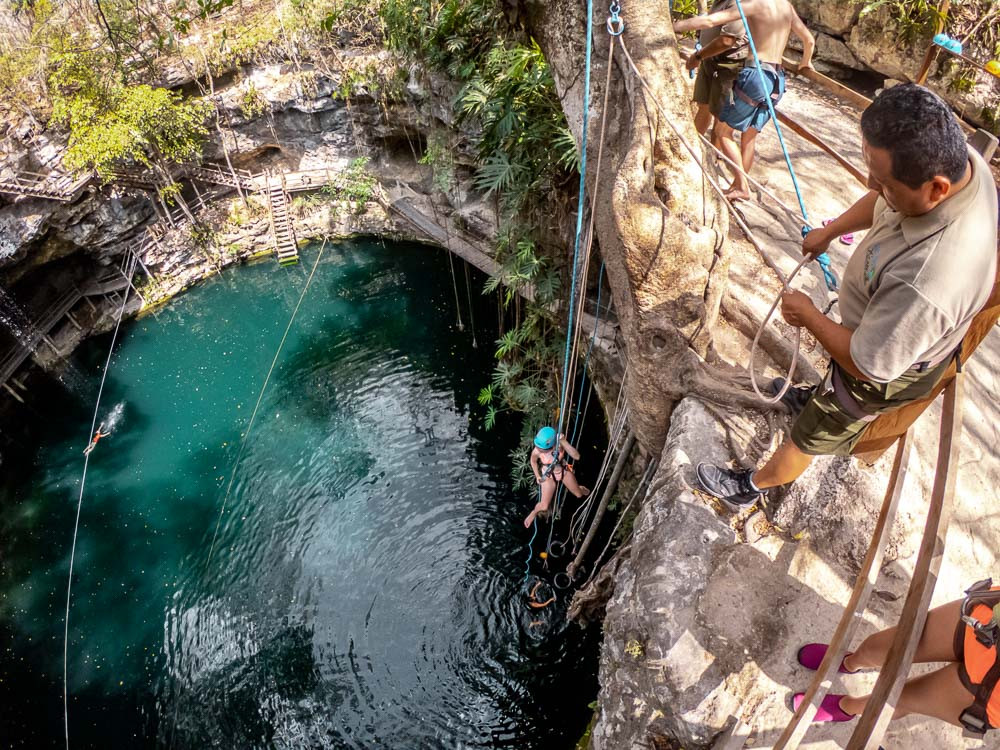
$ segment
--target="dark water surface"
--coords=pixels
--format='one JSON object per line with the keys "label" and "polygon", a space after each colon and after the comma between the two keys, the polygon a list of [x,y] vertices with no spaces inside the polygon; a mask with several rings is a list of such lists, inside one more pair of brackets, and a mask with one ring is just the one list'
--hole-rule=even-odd
{"label": "dark water surface", "polygon": [[[315,247],[293,270],[266,264],[234,270],[187,293],[158,314],[124,326],[104,394],[102,418],[122,403],[122,422],[92,455],[81,520],[70,621],[69,668],[71,746],[81,748],[571,748],[586,726],[596,688],[597,632],[559,625],[558,613],[528,611],[521,593],[528,535],[519,523],[531,501],[510,489],[507,454],[516,443],[516,424],[485,432],[475,394],[489,379],[496,328],[496,301],[478,296],[482,278],[473,276],[478,346],[455,326],[454,299],[446,255],[420,246],[353,242],[328,246],[250,434],[210,563],[205,565],[226,485],[259,388],[317,251]],[[83,346],[73,360],[83,382],[70,393],[55,387],[28,412],[36,419],[16,451],[4,454],[0,484],[0,741],[3,747],[62,747],[62,632],[71,532],[90,415],[108,337]],[[462,270],[458,267],[465,325],[469,323]]]}

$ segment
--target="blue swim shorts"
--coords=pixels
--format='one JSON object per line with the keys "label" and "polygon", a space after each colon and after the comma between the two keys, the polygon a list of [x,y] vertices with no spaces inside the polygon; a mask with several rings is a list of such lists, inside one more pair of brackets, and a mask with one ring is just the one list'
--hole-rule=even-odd
{"label": "blue swim shorts", "polygon": [[771,69],[769,66],[763,69],[764,76],[772,90],[765,92],[758,71],[753,67],[746,67],[741,70],[733,87],[731,97],[724,103],[719,115],[721,120],[739,132],[744,132],[751,127],[761,131],[771,117],[764,97],[771,96],[772,105],[777,105],[785,91],[785,76],[782,68]]}

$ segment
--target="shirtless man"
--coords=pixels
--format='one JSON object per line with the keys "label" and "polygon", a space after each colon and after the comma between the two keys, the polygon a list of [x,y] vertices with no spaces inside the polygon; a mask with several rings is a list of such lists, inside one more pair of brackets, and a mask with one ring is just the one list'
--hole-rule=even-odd
{"label": "shirtless man", "polygon": [[[742,0],[742,6],[770,90],[764,90],[751,55],[734,83],[730,99],[723,104],[715,130],[716,145],[735,163],[743,165],[743,170],[734,169],[734,181],[725,194],[732,200],[744,200],[750,197],[747,175],[753,163],[756,137],[770,118],[766,102],[768,96],[776,105],[785,91],[784,71],[780,63],[790,35],[794,33],[804,44],[800,69],[810,68],[815,44],[814,39],[788,0]],[[701,16],[676,22],[673,29],[678,33],[719,27],[740,19],[739,10],[736,6]],[[741,144],[737,146],[734,135],[735,130],[741,131]]]}

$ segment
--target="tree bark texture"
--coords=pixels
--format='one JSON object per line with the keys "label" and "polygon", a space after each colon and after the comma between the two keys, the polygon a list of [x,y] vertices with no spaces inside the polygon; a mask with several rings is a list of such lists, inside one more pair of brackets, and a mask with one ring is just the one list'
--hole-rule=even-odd
{"label": "tree bark texture", "polygon": [[[729,212],[702,177],[701,170],[638,81],[616,43],[614,52],[600,176],[596,172],[610,38],[606,28],[607,8],[603,2],[594,9],[593,59],[588,136],[587,190],[594,212],[596,244],[603,258],[619,318],[629,373],[626,388],[631,424],[644,451],[657,456],[662,449],[672,408],[702,371],[726,282],[729,262],[724,251]],[[621,18],[626,22],[622,40],[660,105],[700,157],[701,149],[691,115],[690,97],[666,3],[661,0],[622,0]],[[586,11],[583,0],[548,0],[524,4],[526,24],[547,57],[567,121],[579,145],[582,141]]]}

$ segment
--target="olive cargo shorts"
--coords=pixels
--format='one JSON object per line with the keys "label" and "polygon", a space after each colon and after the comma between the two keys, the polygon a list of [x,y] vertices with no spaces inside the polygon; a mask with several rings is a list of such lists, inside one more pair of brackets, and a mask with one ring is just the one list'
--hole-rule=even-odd
{"label": "olive cargo shorts", "polygon": [[[857,418],[846,412],[832,389],[824,393],[822,384],[813,394],[794,423],[790,438],[802,452],[812,455],[849,455],[870,421]],[[840,368],[840,375],[846,388],[866,413],[879,414],[899,408],[910,402],[927,396],[945,373],[953,358],[949,358],[922,373],[912,369],[887,384],[860,380]]]}

